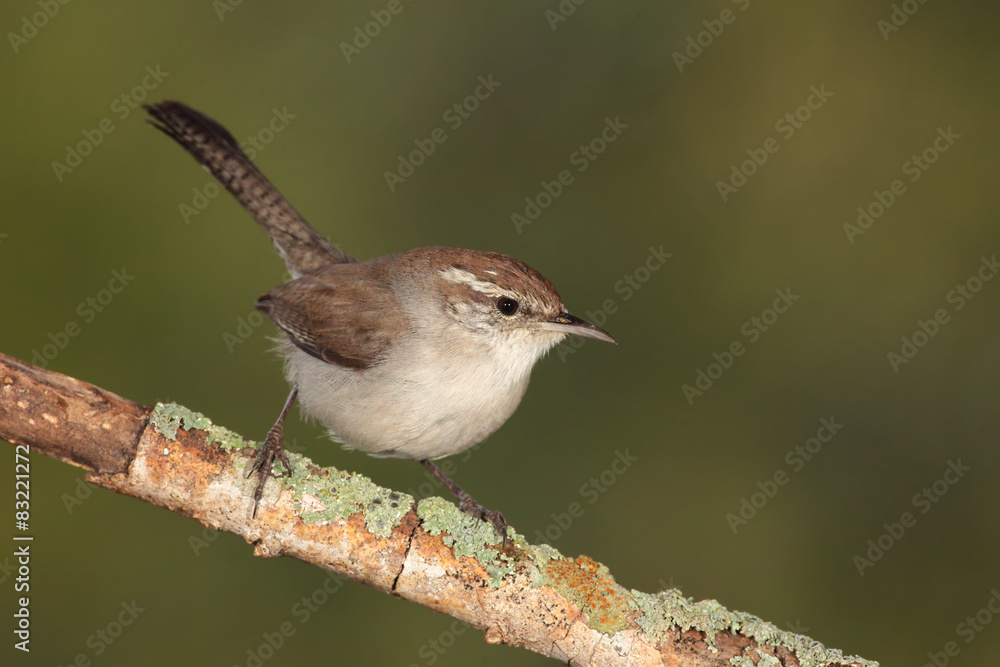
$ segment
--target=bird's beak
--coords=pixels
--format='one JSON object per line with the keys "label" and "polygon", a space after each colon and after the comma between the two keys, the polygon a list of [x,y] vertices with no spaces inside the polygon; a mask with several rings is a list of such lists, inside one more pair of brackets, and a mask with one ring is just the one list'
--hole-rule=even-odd
{"label": "bird's beak", "polygon": [[541,323],[541,328],[546,331],[565,333],[610,343],[617,345],[617,341],[607,332],[591,323],[568,313],[562,312],[554,320]]}

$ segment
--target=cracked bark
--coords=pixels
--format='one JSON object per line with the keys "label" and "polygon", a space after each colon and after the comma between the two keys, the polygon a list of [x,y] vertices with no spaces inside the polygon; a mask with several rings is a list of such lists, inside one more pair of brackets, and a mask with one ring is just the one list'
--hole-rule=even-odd
{"label": "cracked bark", "polygon": [[392,586],[389,592],[395,595],[400,577],[401,577],[405,566],[406,559],[409,555],[413,542],[413,535],[416,529],[420,527],[419,516],[418,519],[418,523],[410,533],[408,537],[406,548],[403,557],[403,563],[393,580]]}
{"label": "cracked bark", "polygon": [[[516,554],[514,574],[506,576],[498,587],[489,585],[491,576],[482,563],[468,556],[456,557],[440,536],[429,534],[413,506],[386,538],[370,534],[361,511],[330,523],[305,523],[290,488],[270,483],[256,521],[249,516],[251,485],[241,474],[254,452],[251,448],[227,450],[208,440],[206,431],[180,429],[169,439],[150,424],[151,409],[92,385],[0,354],[0,439],[29,446],[34,454],[41,454],[87,469],[89,482],[196,519],[204,525],[238,534],[254,547],[254,554],[262,557],[291,556],[464,621],[483,632],[486,641],[522,647],[573,665],[751,666],[759,664],[793,666],[875,665],[825,649],[824,658],[799,653],[764,632],[763,640],[746,636],[738,625],[711,632],[675,627],[670,619],[660,632],[647,631],[650,625],[637,622],[650,613],[631,606],[621,628],[610,634],[597,630],[585,610],[564,595],[547,573],[553,563],[583,568],[593,561],[555,558],[545,565],[532,546]],[[642,594],[619,588],[609,575],[600,575],[631,601]],[[309,469],[316,475],[330,474],[314,465]]]}

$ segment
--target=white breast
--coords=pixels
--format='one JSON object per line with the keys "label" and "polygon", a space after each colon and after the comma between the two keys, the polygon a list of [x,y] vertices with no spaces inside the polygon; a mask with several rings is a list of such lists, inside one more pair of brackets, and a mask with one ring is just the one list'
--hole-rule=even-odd
{"label": "white breast", "polygon": [[412,344],[395,345],[386,361],[361,371],[324,363],[286,342],[281,350],[286,359],[286,378],[299,387],[299,402],[304,412],[324,425],[335,440],[373,455],[415,458],[438,458],[458,453],[482,441],[502,425],[516,409],[528,385],[533,364],[562,337],[544,336],[489,341],[486,347],[481,334],[454,328],[428,346],[417,343],[428,337],[414,334],[405,338]]}

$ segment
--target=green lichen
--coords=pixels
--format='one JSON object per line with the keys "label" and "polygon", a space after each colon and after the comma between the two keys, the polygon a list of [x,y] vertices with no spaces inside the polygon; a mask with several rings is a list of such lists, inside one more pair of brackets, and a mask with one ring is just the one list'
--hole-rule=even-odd
{"label": "green lichen", "polygon": [[759,661],[756,663],[748,656],[739,656],[731,658],[729,662],[737,667],[780,667],[780,661],[776,658],[757,649]]}
{"label": "green lichen", "polygon": [[758,663],[757,667],[780,667],[780,661],[775,657],[771,655],[763,653],[758,650],[758,655],[760,659]]}
{"label": "green lichen", "polygon": [[292,467],[291,475],[278,477],[280,483],[291,489],[298,506],[299,514],[305,524],[327,523],[348,518],[354,514],[363,513],[368,531],[379,537],[388,537],[413,506],[414,500],[411,496],[379,486],[363,475],[350,473],[333,468],[316,468],[307,457],[292,453],[287,453]]}
{"label": "green lichen", "polygon": [[[491,576],[489,584],[494,587],[500,586],[504,578],[512,574],[515,569],[513,560],[499,549],[495,547],[502,542],[491,524],[461,512],[454,504],[437,497],[430,497],[420,501],[417,507],[418,514],[422,520],[424,530],[433,535],[442,535],[442,541],[453,550],[456,557],[466,556],[475,559]],[[523,543],[524,538],[508,528],[508,536],[517,544]]]}
{"label": "green lichen", "polygon": [[[274,466],[279,482],[293,491],[299,515],[305,523],[310,524],[346,519],[357,513],[363,513],[368,531],[379,537],[388,537],[413,505],[414,500],[411,496],[380,487],[364,476],[344,472],[333,468],[319,469],[306,457],[293,453],[286,453],[293,468],[290,476],[279,461]],[[208,442],[215,443],[227,451],[259,446],[228,429],[216,425],[206,416],[174,403],[166,404],[158,403],[154,409],[149,423],[166,438],[175,440],[178,429],[206,431]],[[251,461],[240,459],[236,464],[244,471]]]}
{"label": "green lichen", "polygon": [[186,430],[196,429],[205,431],[209,434],[207,440],[218,444],[224,449],[228,451],[241,448],[253,444],[238,434],[215,424],[201,413],[195,412],[175,403],[157,403],[150,417],[150,425],[169,440],[175,440],[179,428]]}
{"label": "green lichen", "polygon": [[547,544],[532,545],[525,543],[520,547],[532,558],[539,570],[539,576],[541,576],[541,572],[547,566],[550,561],[565,558],[565,556],[555,548]]}
{"label": "green lichen", "polygon": [[[844,656],[841,651],[827,648],[808,637],[785,631],[750,614],[728,610],[714,600],[695,601],[682,595],[678,590],[672,589],[653,595],[632,590],[636,606],[643,613],[636,621],[646,634],[657,641],[661,641],[669,630],[676,628],[685,631],[693,629],[704,633],[710,650],[717,651],[715,640],[718,632],[729,631],[754,639],[758,644],[783,647],[793,652],[803,667],[816,667],[830,663],[857,664],[867,667],[879,667],[877,662],[864,660],[855,656]],[[778,663],[765,663],[763,656],[759,665],[773,665]]]}

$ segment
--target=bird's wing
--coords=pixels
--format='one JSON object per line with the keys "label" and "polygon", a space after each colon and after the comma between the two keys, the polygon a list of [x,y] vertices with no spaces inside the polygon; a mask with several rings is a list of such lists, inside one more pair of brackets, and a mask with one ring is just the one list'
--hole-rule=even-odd
{"label": "bird's wing", "polygon": [[379,276],[357,264],[343,264],[329,267],[281,285],[260,298],[255,306],[284,331],[295,345],[312,356],[327,362],[349,368],[364,369],[380,361],[397,338],[404,333],[408,323],[407,317],[400,309],[392,289]]}

